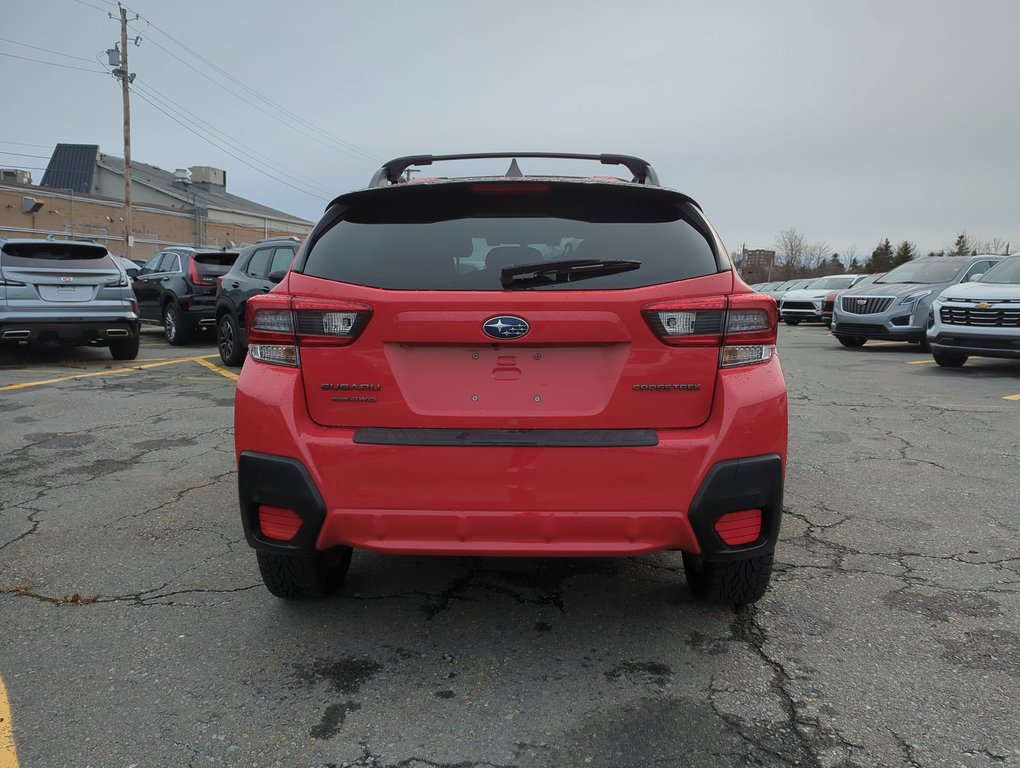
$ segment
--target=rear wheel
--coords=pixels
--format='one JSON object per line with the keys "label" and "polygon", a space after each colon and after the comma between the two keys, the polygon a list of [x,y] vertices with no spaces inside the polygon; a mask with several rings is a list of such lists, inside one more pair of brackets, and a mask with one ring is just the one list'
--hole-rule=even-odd
{"label": "rear wheel", "polygon": [[866,343],[866,339],[861,337],[837,336],[838,341],[845,347],[856,348],[861,347]]}
{"label": "rear wheel", "polygon": [[334,593],[344,581],[350,565],[353,550],[349,547],[337,547],[329,551],[310,556],[286,555],[257,551],[257,558],[259,569],[266,587],[275,596],[286,599],[310,599],[326,597]]}
{"label": "rear wheel", "polygon": [[921,352],[930,352],[931,350],[930,346],[926,338],[922,338],[919,343]]}
{"label": "rear wheel", "polygon": [[140,340],[137,335],[136,337],[128,339],[113,341],[109,342],[109,347],[111,355],[114,360],[133,360],[137,357],[139,350]]}
{"label": "rear wheel", "polygon": [[720,561],[705,561],[698,555],[694,555],[684,552],[683,563],[689,587],[696,597],[705,602],[722,605],[745,605],[758,601],[765,593],[769,585],[773,562],[773,553],[749,558]]}
{"label": "rear wheel", "polygon": [[939,366],[956,368],[961,367],[965,364],[968,359],[968,355],[963,353],[939,351],[932,350],[933,359]]}
{"label": "rear wheel", "polygon": [[800,324],[801,320],[800,318],[784,318],[785,323],[790,326],[796,326]]}
{"label": "rear wheel", "polygon": [[186,344],[189,339],[190,331],[185,326],[179,309],[173,301],[167,303],[163,310],[163,320],[164,334],[168,343],[173,346],[178,346]]}
{"label": "rear wheel", "polygon": [[240,366],[244,359],[245,351],[240,342],[240,335],[237,322],[233,314],[228,311],[219,320],[217,326],[217,336],[219,352],[222,360],[228,366]]}

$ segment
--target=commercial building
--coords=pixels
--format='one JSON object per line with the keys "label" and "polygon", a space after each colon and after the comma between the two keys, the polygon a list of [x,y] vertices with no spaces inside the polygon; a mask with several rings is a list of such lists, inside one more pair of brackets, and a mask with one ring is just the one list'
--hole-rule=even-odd
{"label": "commercial building", "polygon": [[[132,258],[143,259],[172,244],[211,247],[239,246],[265,237],[287,235],[304,237],[313,226],[311,222],[227,192],[227,171],[203,165],[169,171],[148,164],[132,161]],[[124,250],[123,190],[124,158],[103,154],[97,145],[57,144],[39,186],[31,185],[25,173],[12,169],[0,175],[0,237],[64,237],[95,240],[119,254]]]}

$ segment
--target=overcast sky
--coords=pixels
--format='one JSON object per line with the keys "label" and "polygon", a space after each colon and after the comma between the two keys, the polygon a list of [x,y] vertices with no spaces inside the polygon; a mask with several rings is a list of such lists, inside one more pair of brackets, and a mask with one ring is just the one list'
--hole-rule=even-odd
{"label": "overcast sky", "polygon": [[[701,203],[731,249],[771,246],[778,231],[793,227],[843,253],[852,244],[865,256],[881,238],[914,240],[922,251],[946,247],[963,228],[973,237],[1009,239],[1020,248],[1020,45],[1020,1],[958,2],[954,0],[727,2],[553,0],[388,2],[225,0],[130,0],[128,7],[145,18],[130,25],[143,40],[128,53],[138,92],[133,99],[133,157],[167,169],[208,164],[228,170],[228,191],[315,221],[329,196],[365,185],[380,159],[407,154],[518,149],[637,154],[653,162],[664,184],[686,191]],[[47,158],[55,142],[99,144],[105,153],[123,154],[120,88],[110,76],[0,56],[1,90],[0,167],[45,167]],[[109,0],[53,0],[2,4],[0,52],[100,71],[92,61],[119,38],[118,24],[106,17]],[[237,156],[231,157],[141,99],[146,95],[191,128]],[[84,60],[58,56],[8,41],[48,48]],[[239,157],[278,178],[269,178],[242,163]],[[525,174],[540,167],[522,161]]]}

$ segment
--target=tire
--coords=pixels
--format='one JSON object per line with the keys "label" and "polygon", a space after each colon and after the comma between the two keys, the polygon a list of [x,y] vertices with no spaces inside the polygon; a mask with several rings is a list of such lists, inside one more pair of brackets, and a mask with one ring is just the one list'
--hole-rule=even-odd
{"label": "tire", "polygon": [[867,340],[861,337],[837,336],[838,341],[845,347],[856,348],[864,346]]}
{"label": "tire", "polygon": [[257,561],[261,575],[267,589],[274,595],[283,599],[296,600],[322,598],[333,594],[341,586],[349,569],[353,550],[349,547],[337,547],[326,553],[319,553],[313,556],[285,555],[257,551]]}
{"label": "tire", "polygon": [[931,350],[930,346],[926,338],[919,341],[920,351],[925,352],[930,352]]}
{"label": "tire", "polygon": [[163,321],[164,335],[168,343],[172,346],[180,346],[186,344],[190,338],[190,330],[185,327],[181,313],[176,303],[170,301],[164,306],[162,319]]}
{"label": "tire", "polygon": [[246,352],[240,341],[240,333],[236,319],[232,312],[228,311],[223,314],[217,324],[217,342],[221,359],[224,364],[228,366],[237,367],[242,365]]}
{"label": "tire", "polygon": [[765,593],[769,585],[773,563],[773,553],[749,558],[721,561],[705,561],[699,556],[684,552],[683,563],[689,587],[699,600],[710,604],[739,606],[757,602]]}
{"label": "tire", "polygon": [[109,342],[109,348],[111,355],[114,360],[135,360],[138,354],[140,343],[140,338],[136,336],[133,338]]}
{"label": "tire", "polygon": [[796,326],[800,324],[801,320],[800,318],[784,318],[785,323],[790,326]]}
{"label": "tire", "polygon": [[968,359],[968,355],[963,353],[939,351],[932,350],[932,355],[936,363],[941,367],[958,368],[963,366]]}

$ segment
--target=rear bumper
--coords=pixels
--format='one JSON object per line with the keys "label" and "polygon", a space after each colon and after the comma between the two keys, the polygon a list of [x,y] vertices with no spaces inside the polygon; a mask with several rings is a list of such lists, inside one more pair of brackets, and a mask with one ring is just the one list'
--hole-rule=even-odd
{"label": "rear bumper", "polygon": [[138,337],[139,323],[137,317],[123,317],[91,318],[83,320],[36,320],[25,322],[10,319],[0,320],[0,342],[7,343],[29,342],[30,343],[53,342],[84,345],[88,344],[105,345],[111,342]]}
{"label": "rear bumper", "polygon": [[[751,556],[773,550],[779,534],[783,492],[783,462],[778,454],[719,462],[710,469],[687,510],[634,511],[594,510],[569,512],[537,509],[495,510],[328,509],[307,468],[296,459],[242,451],[238,467],[239,494],[243,526],[249,545],[258,550],[297,555],[340,545],[393,554],[453,554],[483,556],[597,556],[632,555],[663,549],[682,549],[712,560]],[[738,547],[727,546],[713,526],[724,513],[751,509],[762,509],[762,533],[757,541]],[[261,504],[294,510],[303,521],[296,536],[286,543],[263,536],[258,523],[258,508]]]}
{"label": "rear bumper", "polygon": [[[544,556],[590,556],[629,555],[664,549],[682,549],[712,559],[743,557],[773,549],[779,531],[787,435],[787,398],[778,359],[768,364],[720,372],[710,419],[699,428],[658,431],[655,445],[591,447],[534,445],[400,445],[356,442],[354,430],[318,426],[309,419],[299,371],[250,363],[243,368],[236,395],[235,426],[242,519],[249,544],[258,550],[293,553],[321,550],[342,545],[387,553]],[[763,509],[762,537],[746,546],[730,548],[715,533],[714,524],[723,513],[748,509]],[[293,509],[303,521],[296,538],[285,543],[263,536],[257,523],[260,504]]]}

